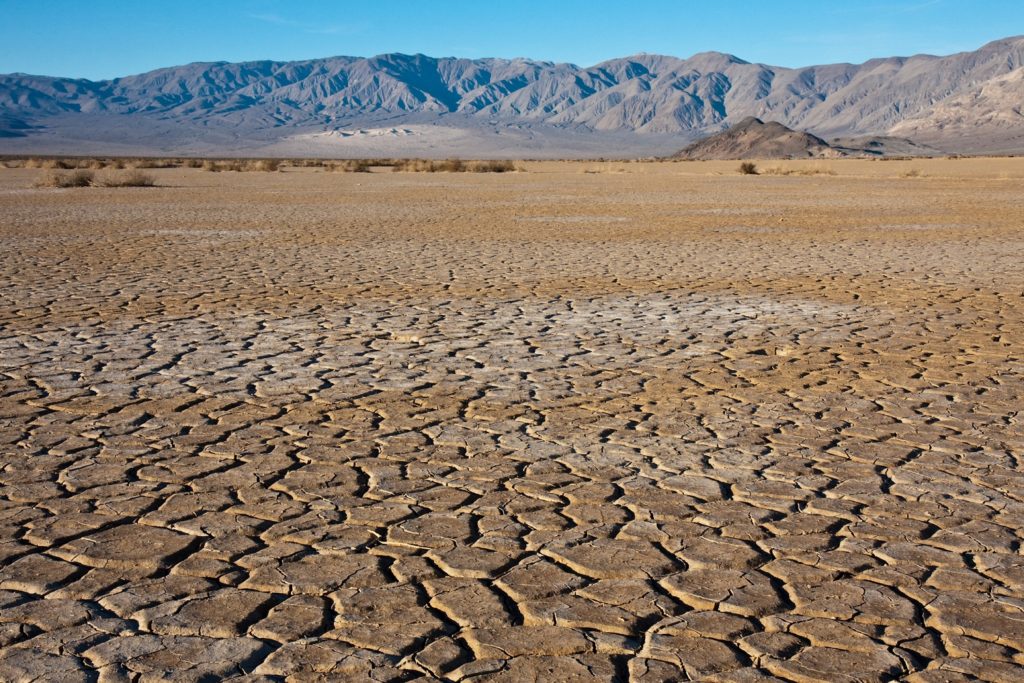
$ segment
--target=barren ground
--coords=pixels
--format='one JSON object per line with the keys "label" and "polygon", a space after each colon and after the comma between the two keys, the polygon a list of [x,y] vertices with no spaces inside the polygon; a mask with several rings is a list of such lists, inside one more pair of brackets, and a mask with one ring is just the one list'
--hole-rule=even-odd
{"label": "barren ground", "polygon": [[152,679],[553,681],[570,680],[873,681],[1019,680],[1024,674],[1024,416],[1024,159],[762,164],[834,170],[838,175],[740,177],[734,163],[536,163],[515,174],[210,173],[165,169],[155,189],[30,189],[40,171],[0,168],[0,680]]}

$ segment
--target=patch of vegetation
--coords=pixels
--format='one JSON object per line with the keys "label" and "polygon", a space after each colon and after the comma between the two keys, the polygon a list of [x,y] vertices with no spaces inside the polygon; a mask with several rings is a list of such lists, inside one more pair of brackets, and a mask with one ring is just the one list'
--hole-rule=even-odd
{"label": "patch of vegetation", "polygon": [[742,162],[739,167],[739,173],[745,175],[758,175],[759,173],[756,165],[752,162]]}
{"label": "patch of vegetation", "polygon": [[513,162],[505,160],[496,160],[494,161],[484,161],[472,163],[470,170],[479,173],[499,173],[512,172],[517,170],[516,166]]}
{"label": "patch of vegetation", "polygon": [[833,176],[837,175],[836,171],[828,166],[820,165],[814,165],[816,166],[787,168],[780,166],[776,166],[766,167],[761,173],[768,175],[788,176],[792,175],[805,176],[809,176],[824,175]]}
{"label": "patch of vegetation", "polygon": [[466,169],[464,162],[458,159],[437,160],[417,159],[397,160],[392,167],[395,172],[425,172],[429,173],[442,172],[464,172]]}
{"label": "patch of vegetation", "polygon": [[56,159],[46,159],[33,158],[25,160],[24,168],[58,169],[69,169],[78,168],[77,164],[73,165],[68,161]]}
{"label": "patch of vegetation", "polygon": [[465,172],[488,173],[500,173],[511,172],[520,170],[514,162],[506,160],[490,160],[466,162],[459,159],[433,160],[418,159],[406,159],[394,161],[390,164],[395,172],[425,172],[429,173],[442,172],[456,173]]}
{"label": "patch of vegetation", "polygon": [[88,187],[92,185],[94,180],[94,176],[93,172],[86,170],[77,170],[71,173],[63,173],[56,171],[50,173],[39,179],[35,184],[36,187],[47,188],[67,188]]}
{"label": "patch of vegetation", "polygon": [[155,186],[155,177],[138,169],[133,169],[125,172],[101,176],[95,184],[104,187],[151,187]]}
{"label": "patch of vegetation", "polygon": [[297,168],[318,168],[322,167],[332,170],[339,162],[321,159],[292,159],[288,161],[288,165]]}
{"label": "patch of vegetation", "polygon": [[348,160],[343,160],[335,162],[330,162],[325,166],[328,170],[332,171],[356,173],[368,173],[371,169],[371,161],[364,159],[352,159]]}
{"label": "patch of vegetation", "polygon": [[281,168],[281,162],[277,159],[262,159],[249,162],[246,166],[246,170],[262,172],[278,172]]}
{"label": "patch of vegetation", "polygon": [[152,169],[180,168],[200,169],[210,172],[274,172],[283,170],[286,165],[296,168],[321,168],[327,171],[365,173],[378,168],[404,172],[450,172],[503,173],[523,170],[517,163],[509,160],[486,160],[466,161],[459,159],[434,160],[424,159],[369,158],[363,159],[245,159],[118,157],[104,158],[61,158],[35,157],[20,159],[9,159],[0,162],[8,168],[34,168],[54,170]]}
{"label": "patch of vegetation", "polygon": [[153,176],[136,169],[115,172],[98,176],[91,170],[79,169],[71,172],[65,172],[57,170],[52,171],[41,178],[35,183],[35,187],[48,188],[70,188],[93,187],[122,188],[129,187],[152,187],[156,184]]}
{"label": "patch of vegetation", "polygon": [[180,159],[164,158],[134,158],[126,161],[126,165],[131,168],[177,168],[184,165],[184,161]]}
{"label": "patch of vegetation", "polygon": [[275,172],[281,170],[281,161],[277,159],[269,159],[247,160],[238,159],[230,160],[217,160],[207,159],[202,161],[200,166],[203,170],[213,172],[231,171],[240,172]]}

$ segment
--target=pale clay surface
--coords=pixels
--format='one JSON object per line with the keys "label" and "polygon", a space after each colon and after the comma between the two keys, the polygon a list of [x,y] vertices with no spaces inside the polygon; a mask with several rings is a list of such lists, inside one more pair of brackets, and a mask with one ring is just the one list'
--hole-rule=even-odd
{"label": "pale clay surface", "polygon": [[836,162],[837,176],[740,177],[730,164],[536,164],[510,175],[159,172],[156,189],[33,190],[37,170],[0,170],[0,524],[0,680],[338,680],[559,681],[563,680],[1010,681],[1024,678],[1024,496],[1021,352],[1024,345],[1024,160],[911,162],[926,177],[900,178],[909,162]]}

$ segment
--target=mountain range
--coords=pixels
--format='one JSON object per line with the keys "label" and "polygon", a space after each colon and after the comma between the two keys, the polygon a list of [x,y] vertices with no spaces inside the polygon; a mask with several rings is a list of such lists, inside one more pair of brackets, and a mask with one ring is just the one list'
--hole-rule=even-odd
{"label": "mountain range", "polygon": [[708,51],[685,59],[645,53],[587,67],[525,59],[466,59],[390,54],[370,58],[338,57],[289,62],[197,63],[102,81],[19,74],[0,75],[0,153],[115,153],[352,156],[638,156],[669,153],[751,116],[780,123],[824,138],[894,135],[952,153],[1024,153],[1024,35],[992,42],[977,50],[943,57],[923,55],[874,59],[864,63],[786,68],[748,62],[731,55]]}

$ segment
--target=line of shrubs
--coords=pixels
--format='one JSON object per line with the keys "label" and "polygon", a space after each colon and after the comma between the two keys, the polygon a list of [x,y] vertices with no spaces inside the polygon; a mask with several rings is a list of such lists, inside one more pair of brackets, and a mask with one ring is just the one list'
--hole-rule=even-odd
{"label": "line of shrubs", "polygon": [[303,167],[321,166],[330,171],[361,173],[371,172],[372,168],[390,168],[394,172],[424,172],[431,173],[442,172],[457,173],[461,172],[498,173],[521,171],[521,167],[512,161],[504,160],[466,161],[457,159],[433,160],[423,159],[353,159],[346,160],[319,162],[319,160],[304,160]]}
{"label": "line of shrubs", "polygon": [[36,182],[36,187],[57,188],[92,187],[151,187],[155,185],[155,178],[151,175],[135,169],[114,173],[107,173],[99,175],[90,170],[79,169],[71,172],[52,171],[41,178]]}
{"label": "line of shrubs", "polygon": [[118,169],[176,168],[186,165],[188,161],[201,161],[199,160],[136,158],[31,158],[22,160],[7,160],[4,165],[10,168],[14,167],[48,169],[53,170],[66,170],[85,169],[89,170]]}
{"label": "line of shrubs", "polygon": [[275,172],[281,170],[282,166],[281,160],[277,159],[243,160],[206,160],[188,159],[185,165],[192,168],[200,168],[205,171],[216,172],[228,171],[245,172]]}
{"label": "line of shrubs", "polygon": [[299,168],[322,168],[329,171],[342,172],[369,172],[375,168],[388,168],[400,172],[460,172],[501,173],[524,170],[516,162],[505,160],[488,160],[466,161],[455,159],[436,160],[383,158],[334,160],[322,159],[234,159],[158,158],[30,158],[26,159],[8,159],[2,162],[3,166],[10,168],[36,168],[54,170],[76,170],[194,168],[212,172],[277,172],[287,166]]}
{"label": "line of shrubs", "polygon": [[516,164],[511,161],[494,160],[490,161],[475,161],[467,162],[457,159],[451,159],[439,161],[415,159],[411,160],[400,160],[392,166],[392,171],[405,172],[453,172],[499,173],[512,172],[518,170]]}

